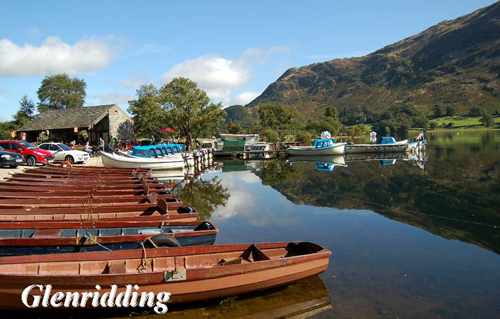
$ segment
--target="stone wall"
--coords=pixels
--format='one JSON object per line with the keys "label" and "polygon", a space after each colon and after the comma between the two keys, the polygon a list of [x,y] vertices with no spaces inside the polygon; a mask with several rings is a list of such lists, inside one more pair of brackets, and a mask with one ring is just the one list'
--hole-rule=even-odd
{"label": "stone wall", "polygon": [[134,141],[134,133],[133,122],[131,118],[123,111],[117,106],[113,106],[113,107],[109,109],[109,130],[110,136],[114,137],[122,142],[130,142]]}

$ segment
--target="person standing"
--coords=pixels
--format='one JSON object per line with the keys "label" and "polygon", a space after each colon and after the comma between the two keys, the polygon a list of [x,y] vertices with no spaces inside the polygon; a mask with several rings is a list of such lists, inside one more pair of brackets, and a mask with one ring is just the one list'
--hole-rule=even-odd
{"label": "person standing", "polygon": [[102,137],[100,137],[99,140],[99,147],[100,151],[104,151],[104,147],[105,145],[104,141]]}
{"label": "person standing", "polygon": [[377,133],[374,131],[373,130],[370,134],[370,143],[372,144],[376,144],[377,140]]}

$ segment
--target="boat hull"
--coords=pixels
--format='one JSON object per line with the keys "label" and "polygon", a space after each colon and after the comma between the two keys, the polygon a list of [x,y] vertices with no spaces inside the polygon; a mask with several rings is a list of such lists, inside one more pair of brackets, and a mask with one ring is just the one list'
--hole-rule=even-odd
{"label": "boat hull", "polygon": [[346,154],[361,153],[384,153],[405,152],[408,148],[408,140],[403,140],[405,141],[401,141],[391,144],[355,144],[347,145],[345,150]]}
{"label": "boat hull", "polygon": [[149,159],[134,157],[127,157],[109,153],[101,152],[101,156],[102,160],[104,166],[108,168],[135,168],[158,169],[179,169],[184,167],[185,163],[184,159],[177,157],[170,159]]}
{"label": "boat hull", "polygon": [[287,153],[291,156],[314,156],[337,155],[341,155],[345,153],[346,143],[337,143],[331,147],[319,148],[313,148],[309,146],[293,146],[287,149]]}
{"label": "boat hull", "polygon": [[[110,285],[118,285],[117,294],[125,291],[125,285],[133,283],[140,287],[140,292],[152,292],[156,294],[163,292],[171,293],[170,303],[192,302],[237,295],[275,287],[291,283],[304,278],[319,274],[327,269],[331,253],[325,249],[305,255],[287,255],[280,258],[275,256],[262,260],[254,260],[240,264],[221,264],[216,260],[225,260],[218,257],[211,257],[210,251],[217,251],[229,246],[242,246],[240,245],[224,245],[220,246],[189,247],[171,248],[168,251],[172,260],[177,259],[178,271],[184,264],[187,268],[183,277],[172,280],[163,271],[150,273],[128,274],[110,274],[71,276],[68,272],[68,267],[61,271],[57,271],[57,262],[53,262],[45,266],[38,268],[44,275],[12,275],[0,274],[0,308],[5,309],[25,308],[21,301],[20,295],[27,286],[34,283],[39,284],[53,284],[53,291],[70,292],[96,292],[95,285],[99,284],[102,288],[99,293],[111,292]],[[74,263],[76,259],[80,258],[81,254],[68,254],[64,263]],[[147,255],[156,258],[163,253],[161,249],[147,250]],[[184,256],[177,255],[177,251],[190,251],[197,252],[202,259],[198,259],[197,255],[188,254]],[[86,253],[89,259],[99,256],[106,256],[112,253],[103,252],[99,253]],[[257,244],[252,246],[258,246],[267,254],[266,245],[277,247],[280,243],[274,244]],[[60,255],[46,256],[38,256],[37,261],[48,259],[58,259]],[[10,263],[8,257],[0,258],[0,263]],[[125,255],[134,251],[111,252],[120,255]],[[58,274],[49,275],[44,272],[52,270]],[[17,257],[23,262],[28,263],[25,257]],[[83,263],[76,262],[75,266],[83,267]],[[196,266],[196,262],[201,262],[204,266]],[[100,262],[106,263],[106,259],[99,258]],[[127,259],[128,263],[132,266],[132,260]],[[162,268],[162,264],[158,262],[157,267]],[[32,292],[40,294],[40,291],[33,290]],[[8,268],[12,265],[1,265]],[[213,261],[216,265],[210,266]],[[223,253],[224,257],[229,254]]]}

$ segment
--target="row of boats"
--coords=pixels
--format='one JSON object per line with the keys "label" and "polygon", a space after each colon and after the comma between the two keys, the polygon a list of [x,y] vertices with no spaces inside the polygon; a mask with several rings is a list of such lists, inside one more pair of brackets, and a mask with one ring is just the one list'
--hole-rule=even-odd
{"label": "row of boats", "polygon": [[54,291],[65,293],[81,291],[105,293],[113,289],[111,285],[118,285],[117,293],[124,292],[129,284],[140,286],[141,292],[171,293],[170,303],[187,302],[229,296],[282,285],[320,273],[327,268],[331,252],[317,244],[302,242],[214,245],[219,229],[210,221],[198,221],[196,209],[175,198],[168,186],[153,176],[152,171],[141,168],[130,169],[77,167],[73,168],[42,167],[15,174],[0,184],[0,309],[24,308],[20,295],[28,285],[52,285]]}
{"label": "row of boats", "polygon": [[408,140],[396,141],[395,137],[382,137],[380,144],[350,144],[343,142],[336,143],[327,131],[326,134],[320,139],[315,139],[312,146],[292,146],[287,149],[288,156],[323,156],[348,154],[369,153],[384,153],[405,152],[409,152],[413,150],[419,150],[423,148],[425,144],[425,141],[408,142]]}
{"label": "row of boats", "polygon": [[208,166],[212,162],[214,149],[210,148],[204,148],[188,152],[183,144],[160,144],[158,145],[136,146],[130,151],[120,151],[116,153],[101,152],[101,156],[104,166],[110,168],[136,168],[159,169],[163,170],[195,167],[199,169]]}

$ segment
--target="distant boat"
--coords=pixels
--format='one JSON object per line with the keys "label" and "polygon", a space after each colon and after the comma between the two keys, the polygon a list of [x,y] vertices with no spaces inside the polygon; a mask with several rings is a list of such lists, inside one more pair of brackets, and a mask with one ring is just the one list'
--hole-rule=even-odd
{"label": "distant boat", "polygon": [[381,144],[350,144],[346,145],[345,152],[348,153],[373,153],[394,152],[403,152],[407,151],[408,147],[408,140],[396,141],[394,137],[382,137]]}
{"label": "distant boat", "polygon": [[337,143],[331,138],[326,139],[315,139],[313,145],[314,146],[292,146],[287,149],[287,154],[295,156],[313,156],[336,155],[341,155],[345,153],[346,143]]}
{"label": "distant boat", "polygon": [[321,273],[327,269],[331,255],[330,251],[317,244],[306,242],[287,242],[283,243],[266,243],[164,248],[81,253],[26,256],[0,257],[0,309],[26,309],[20,298],[26,287],[34,283],[38,285],[53,285],[54,289],[63,293],[79,291],[97,292],[96,285],[100,286],[100,296],[112,290],[111,285],[117,285],[116,295],[126,291],[126,285],[134,284],[140,286],[140,293],[151,293],[156,294],[167,292],[171,294],[169,303],[190,302],[237,295],[285,285]]}
{"label": "distant boat", "polygon": [[127,156],[117,154],[109,153],[101,151],[100,153],[104,167],[117,168],[138,168],[161,169],[179,169],[184,167],[185,163],[184,158],[177,156],[173,157],[153,158],[147,158]]}

